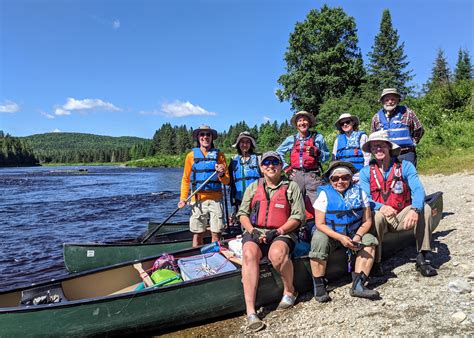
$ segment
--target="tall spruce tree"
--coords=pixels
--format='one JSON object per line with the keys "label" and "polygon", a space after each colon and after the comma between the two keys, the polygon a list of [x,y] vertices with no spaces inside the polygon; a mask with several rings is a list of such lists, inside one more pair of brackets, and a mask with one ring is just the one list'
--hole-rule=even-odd
{"label": "tall spruce tree", "polygon": [[434,63],[431,77],[429,80],[427,85],[429,90],[436,88],[442,87],[450,83],[451,75],[449,66],[443,51],[442,49],[438,49],[437,56]]}
{"label": "tall spruce tree", "polygon": [[409,63],[407,57],[404,53],[404,41],[399,45],[399,36],[397,30],[393,28],[391,17],[389,10],[385,8],[380,25],[380,32],[376,35],[374,44],[372,47],[372,51],[368,53],[369,61],[369,78],[371,83],[380,90],[383,88],[395,87],[404,95],[411,92],[412,87],[408,86],[408,82],[413,78],[411,70],[405,70]]}
{"label": "tall spruce tree", "polygon": [[454,78],[457,83],[461,81],[473,79],[473,68],[471,63],[470,56],[467,50],[463,50],[460,48],[458,52],[458,58],[455,69],[454,74]]}
{"label": "tall spruce tree", "polygon": [[289,101],[294,110],[307,110],[317,115],[320,106],[328,97],[341,96],[354,88],[358,88],[364,76],[363,62],[360,50],[357,45],[358,39],[356,25],[354,18],[347,15],[342,8],[331,8],[324,4],[320,11],[311,9],[304,22],[298,22],[295,26],[294,32],[290,34],[289,43],[285,57],[287,73],[280,76],[278,83],[284,88],[277,90],[276,94],[281,101]]}

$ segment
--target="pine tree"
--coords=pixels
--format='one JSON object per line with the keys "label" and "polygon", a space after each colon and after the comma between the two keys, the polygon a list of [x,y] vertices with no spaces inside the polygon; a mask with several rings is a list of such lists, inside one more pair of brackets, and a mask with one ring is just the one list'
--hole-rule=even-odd
{"label": "pine tree", "polygon": [[473,69],[470,58],[469,54],[466,50],[462,50],[461,47],[458,52],[458,61],[457,61],[454,73],[454,78],[456,83],[461,82],[459,81],[469,80],[473,78]]}
{"label": "pine tree", "polygon": [[369,59],[369,79],[372,84],[380,90],[384,88],[396,88],[404,95],[411,92],[412,88],[406,84],[413,78],[411,70],[404,70],[410,63],[406,61],[407,57],[404,53],[404,41],[399,45],[399,38],[397,30],[393,28],[391,17],[389,10],[385,9],[383,13],[380,28],[380,32],[376,35],[374,44],[372,47],[372,51],[368,53]]}
{"label": "pine tree", "polygon": [[442,49],[438,49],[437,56],[433,66],[431,78],[429,80],[427,85],[428,89],[433,90],[431,89],[442,87],[450,83],[451,75],[447,60]]}

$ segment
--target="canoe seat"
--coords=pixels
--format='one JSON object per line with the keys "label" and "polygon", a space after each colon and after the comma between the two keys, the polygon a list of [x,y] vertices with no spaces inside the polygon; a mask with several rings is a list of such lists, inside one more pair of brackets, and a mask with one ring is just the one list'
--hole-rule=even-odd
{"label": "canoe seat", "polygon": [[64,294],[62,289],[61,284],[57,283],[57,284],[41,286],[25,290],[22,291],[21,296],[20,305],[35,305],[56,303],[68,301]]}

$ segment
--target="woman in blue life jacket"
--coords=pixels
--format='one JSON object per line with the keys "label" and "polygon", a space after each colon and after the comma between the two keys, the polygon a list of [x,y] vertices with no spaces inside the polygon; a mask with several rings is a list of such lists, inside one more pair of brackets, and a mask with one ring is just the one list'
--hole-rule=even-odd
{"label": "woman in blue life jacket", "polygon": [[260,157],[255,153],[256,143],[255,139],[247,130],[239,134],[233,147],[237,149],[238,154],[232,158],[229,166],[230,180],[230,187],[231,191],[230,195],[233,208],[232,216],[230,222],[233,224],[235,220],[235,215],[241,203],[245,191],[248,186],[262,176],[259,166],[260,164]]}
{"label": "woman in blue life jacket", "polygon": [[362,151],[362,145],[367,142],[368,136],[364,131],[359,131],[359,118],[348,113],[342,113],[339,117],[335,124],[336,129],[340,132],[334,143],[332,154],[332,161],[340,160],[349,162],[353,164],[356,170],[356,173],[353,177],[354,182],[357,182],[359,178],[358,172],[365,166],[369,164],[371,158],[371,154]]}
{"label": "woman in blue life jacket", "polygon": [[314,204],[316,223],[316,230],[313,235],[309,255],[314,287],[314,297],[319,302],[326,302],[330,300],[326,287],[325,271],[329,256],[334,249],[345,250],[349,261],[355,256],[355,265],[353,270],[350,262],[347,269],[352,273],[353,282],[350,291],[350,296],[371,299],[379,299],[379,292],[364,287],[374,261],[375,248],[378,244],[377,238],[368,232],[372,226],[372,215],[368,196],[357,184],[353,184],[352,177],[356,171],[352,163],[343,161],[333,161],[323,176],[330,183],[322,186],[318,189],[318,197]]}

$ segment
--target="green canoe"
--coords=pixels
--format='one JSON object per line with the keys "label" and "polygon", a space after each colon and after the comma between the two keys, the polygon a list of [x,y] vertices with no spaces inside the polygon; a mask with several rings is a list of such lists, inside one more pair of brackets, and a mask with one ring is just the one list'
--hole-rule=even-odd
{"label": "green canoe", "polygon": [[[233,263],[237,270],[166,286],[133,291],[141,280],[137,271],[134,267],[134,263],[141,262],[143,269],[148,270],[159,255],[141,260],[117,264],[112,266],[74,274],[67,277],[0,292],[0,337],[53,336],[78,336],[106,334],[154,333],[180,325],[193,323],[235,313],[242,313],[245,309],[240,270],[240,265]],[[266,261],[260,264],[260,279],[256,302],[258,306],[276,303],[280,300],[282,289],[282,282],[279,276]],[[306,292],[312,289],[312,283],[308,257],[299,257],[294,259],[295,278],[294,283],[298,293]],[[327,269],[327,276],[331,281],[341,277],[347,272],[345,249],[339,248],[331,254]],[[387,234],[384,240],[384,257],[391,256],[393,252],[405,247],[411,243],[407,238],[413,238],[412,231]],[[62,302],[42,305],[20,305],[22,299],[47,293],[48,289],[51,295],[60,295]],[[442,192],[428,196],[427,201],[433,209],[433,231],[437,226],[442,216]],[[187,249],[173,253],[176,258],[199,254],[199,249]]]}
{"label": "green canoe", "polygon": [[[150,256],[191,247],[192,243],[192,233],[187,230],[182,230],[162,233],[163,227],[161,227],[157,235],[151,238],[150,243],[140,243],[135,239],[126,239],[112,242],[92,243],[64,243],[63,248],[63,253],[65,265],[69,272],[79,272],[107,266],[131,260],[144,258]],[[433,227],[437,226],[441,218],[443,204],[442,193],[439,192],[426,197],[426,202],[432,207],[434,216],[433,223]],[[392,243],[396,246],[399,241],[405,240],[409,240],[413,237],[411,231],[392,234],[387,239],[394,239],[389,241],[386,245],[390,246]],[[188,228],[188,223],[183,222],[177,223],[164,224],[167,228],[163,230],[174,229],[184,227]],[[210,241],[210,237],[205,237],[206,244]]]}

